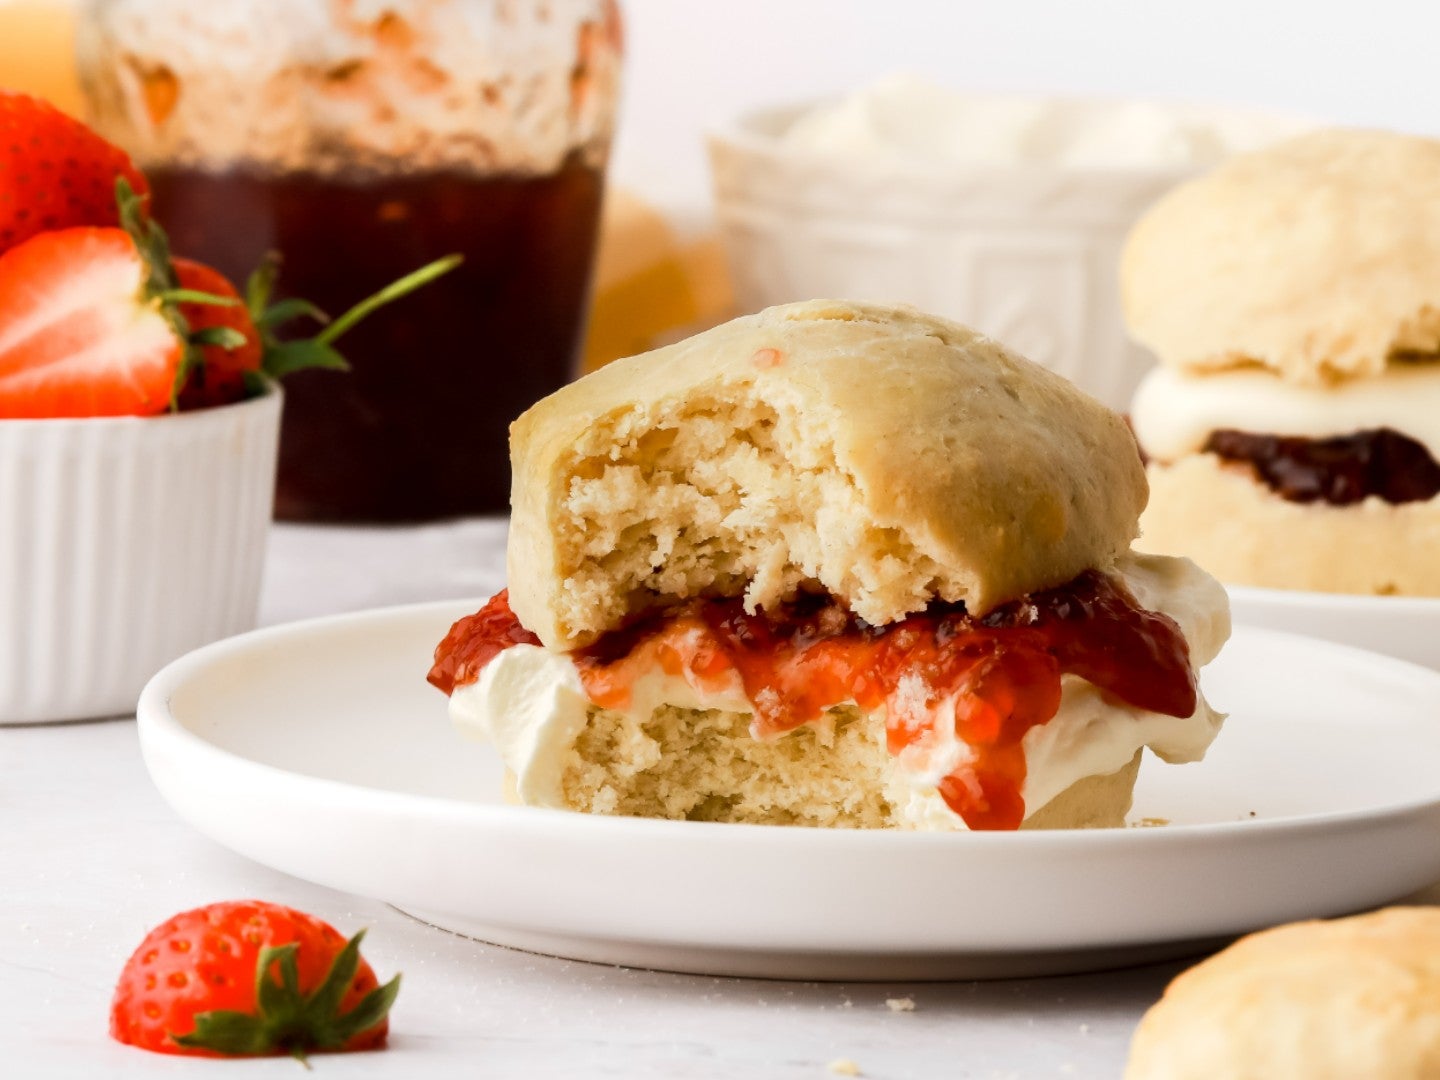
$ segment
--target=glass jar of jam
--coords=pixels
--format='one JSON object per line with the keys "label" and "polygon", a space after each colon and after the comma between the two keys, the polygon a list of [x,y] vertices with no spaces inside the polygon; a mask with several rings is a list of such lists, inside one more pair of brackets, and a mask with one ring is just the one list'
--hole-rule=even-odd
{"label": "glass jar of jam", "polygon": [[77,49],[90,120],[101,133],[130,151],[151,181],[154,215],[170,233],[173,249],[242,281],[270,250],[283,254],[279,294],[305,297],[333,314],[437,256],[463,254],[460,268],[371,316],[343,345],[351,372],[304,371],[287,378],[276,507],[279,518],[318,521],[416,521],[505,511],[508,501],[507,424],[573,375],[583,330],[607,153],[615,114],[622,40],[615,0],[249,0],[199,5],[190,0],[89,0],[80,17]]}

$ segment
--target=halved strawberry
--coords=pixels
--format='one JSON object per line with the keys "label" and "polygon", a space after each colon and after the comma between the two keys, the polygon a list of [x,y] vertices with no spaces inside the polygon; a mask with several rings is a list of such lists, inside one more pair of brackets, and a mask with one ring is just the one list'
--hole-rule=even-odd
{"label": "halved strawberry", "polygon": [[[168,408],[197,408],[242,400],[267,380],[307,367],[347,368],[332,343],[370,312],[450,270],[460,259],[454,256],[425,266],[364,300],[332,322],[312,304],[295,298],[271,303],[277,262],[270,258],[249,278],[243,303],[235,287],[216,270],[191,260],[172,259],[164,230],[144,213],[144,203],[122,176],[114,186],[120,228],[74,228],[41,233],[0,255],[0,418],[150,415]],[[301,316],[323,324],[313,338],[280,341],[275,329]]]}
{"label": "halved strawberry", "polygon": [[0,253],[42,232],[78,226],[113,226],[119,221],[115,199],[116,179],[124,176],[132,190],[142,197],[148,195],[148,183],[126,153],[42,99],[18,92],[0,91]]}
{"label": "halved strawberry", "polygon": [[149,292],[151,269],[130,235],[118,228],[79,227],[41,233],[0,255],[0,418],[73,417],[156,414],[169,407],[184,343],[160,301]]}

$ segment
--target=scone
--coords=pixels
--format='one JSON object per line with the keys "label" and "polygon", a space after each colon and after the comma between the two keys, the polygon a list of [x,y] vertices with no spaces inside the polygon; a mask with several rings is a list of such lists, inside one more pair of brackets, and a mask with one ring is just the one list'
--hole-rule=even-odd
{"label": "scone", "polygon": [[1122,294],[1130,329],[1162,362],[1140,385],[1130,414],[1149,464],[1151,495],[1139,548],[1190,556],[1227,583],[1347,593],[1440,595],[1440,305],[1440,141],[1384,132],[1338,130],[1315,133],[1236,159],[1166,195],[1136,224],[1122,258]]}
{"label": "scone", "polygon": [[1440,909],[1400,906],[1352,918],[1291,924],[1251,935],[1177,977],[1143,1019],[1133,1039],[1124,1080],[1434,1080],[1440,1070]]}
{"label": "scone", "polygon": [[437,650],[431,681],[451,695],[451,717],[463,732],[493,740],[512,775],[512,797],[527,805],[610,814],[774,824],[948,829],[1120,825],[1144,746],[1173,762],[1200,759],[1221,723],[1196,689],[1196,674],[1228,636],[1228,606],[1221,586],[1187,560],[1130,554],[1147,483],[1125,423],[1062,379],[963,326],[908,309],[817,300],[768,309],[669,347],[614,363],[540,402],[513,424],[509,591],[455,626]]}

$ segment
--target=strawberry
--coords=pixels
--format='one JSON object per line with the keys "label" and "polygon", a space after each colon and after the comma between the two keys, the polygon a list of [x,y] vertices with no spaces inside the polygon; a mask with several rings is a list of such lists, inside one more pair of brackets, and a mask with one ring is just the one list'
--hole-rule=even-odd
{"label": "strawberry", "polygon": [[178,308],[190,331],[190,341],[199,351],[192,369],[181,385],[178,396],[178,408],[185,410],[239,401],[248,395],[249,383],[261,370],[263,355],[261,337],[249,310],[242,302],[234,285],[217,270],[190,259],[175,257],[172,264],[180,288],[233,300],[230,306],[192,302],[179,304]]}
{"label": "strawberry", "polygon": [[[180,288],[203,297],[200,303],[180,303],[179,310],[190,330],[188,340],[193,347],[180,374],[179,407],[185,409],[224,404],[242,399],[267,378],[279,379],[295,371],[316,367],[347,371],[349,365],[332,343],[373,311],[397,299],[454,268],[462,260],[455,255],[427,264],[353,306],[333,321],[314,304],[294,297],[270,303],[279,270],[278,256],[271,255],[248,277],[243,306],[216,304],[217,298],[238,298],[238,292],[219,271],[189,259],[175,257],[173,267]],[[301,317],[311,319],[322,327],[313,337],[280,340],[276,329]]]}
{"label": "strawberry", "polygon": [[163,1053],[215,1056],[305,1055],[309,1051],[363,1050],[384,1047],[388,1032],[387,1013],[399,990],[399,975],[382,987],[359,952],[363,931],[346,941],[333,927],[315,917],[284,906],[258,901],[216,903],[179,914],[150,932],[124,966],[112,1002],[109,1033],[120,1042]]}
{"label": "strawberry", "polygon": [[[307,367],[347,368],[332,342],[371,312],[446,272],[460,261],[454,256],[426,265],[359,303],[332,322],[312,304],[296,298],[269,303],[278,269],[270,258],[249,278],[243,303],[235,287],[218,272],[196,261],[172,258],[163,228],[145,215],[144,202],[123,177],[116,181],[116,205],[121,228],[75,228],[39,233],[0,255],[0,418],[151,415],[168,408],[194,408],[235,402],[255,392],[268,381]],[[275,329],[303,315],[324,325],[314,338],[280,341]]]}
{"label": "strawberry", "polygon": [[239,336],[221,329],[192,333],[179,308],[199,310],[208,305],[241,307],[232,292],[219,296],[179,287],[163,230],[143,216],[143,203],[123,178],[117,182],[117,211],[123,227],[76,227],[39,233],[0,255],[0,418],[81,417],[155,414],[173,406],[177,388],[202,340],[232,341]]}
{"label": "strawberry", "polygon": [[77,227],[39,234],[0,255],[0,418],[141,415],[159,413],[168,407],[182,356],[182,341],[159,302],[147,298],[149,267],[130,235],[118,228]]}
{"label": "strawberry", "polygon": [[0,91],[0,253],[39,233],[77,226],[114,226],[119,220],[115,199],[116,177],[123,177],[140,197],[148,196],[148,184],[126,153],[43,100],[16,92]]}

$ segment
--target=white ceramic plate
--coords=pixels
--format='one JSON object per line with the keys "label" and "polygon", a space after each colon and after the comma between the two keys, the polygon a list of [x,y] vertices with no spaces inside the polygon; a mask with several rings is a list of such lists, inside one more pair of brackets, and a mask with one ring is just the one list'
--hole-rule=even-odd
{"label": "white ceramic plate", "polygon": [[1237,622],[1314,636],[1367,649],[1440,669],[1440,597],[1397,597],[1333,594],[1239,586],[1226,586],[1232,602],[1232,613]]}
{"label": "white ceramic plate", "polygon": [[163,796],[198,829],[242,854],[302,878],[393,903],[435,924],[495,942],[574,958],[696,972],[802,978],[934,978],[1032,974],[1096,968],[1192,950],[1200,943],[1284,920],[1352,911],[1400,897],[1440,878],[1440,674],[1345,647],[1242,626],[1204,678],[1208,695],[1233,715],[1205,763],[1186,767],[1147,761],[1137,789],[1134,818],[1168,818],[1170,826],[1105,831],[1005,834],[849,832],[597,817],[508,806],[500,800],[501,763],[487,746],[462,741],[448,726],[445,698],[423,681],[433,646],[470,604],[445,603],[382,610],[266,629],[203,648],[165,668],[146,688],[137,710],[146,763]]}

